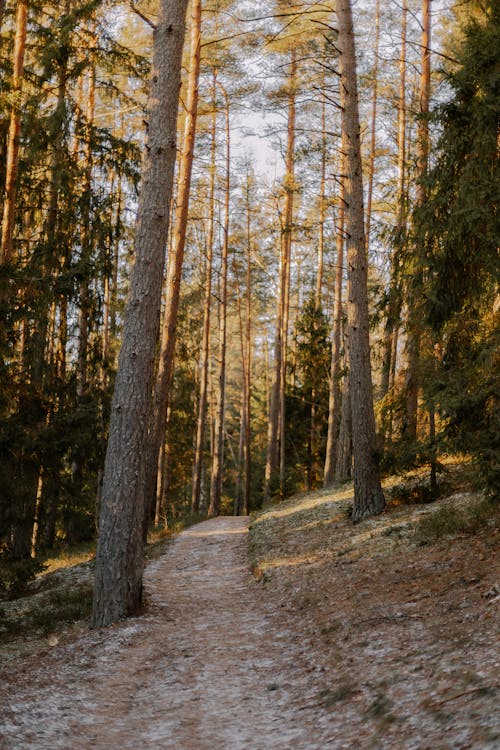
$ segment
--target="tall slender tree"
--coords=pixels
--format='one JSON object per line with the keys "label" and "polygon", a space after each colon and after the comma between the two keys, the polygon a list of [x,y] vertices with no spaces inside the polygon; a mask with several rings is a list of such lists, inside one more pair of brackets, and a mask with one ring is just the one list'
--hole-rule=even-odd
{"label": "tall slender tree", "polygon": [[142,590],[144,494],[145,489],[144,458],[146,448],[155,348],[158,336],[162,281],[176,151],[177,113],[187,0],[161,0],[154,38],[153,65],[148,111],[148,141],[143,155],[142,178],[135,241],[135,262],[125,317],[123,339],[113,400],[103,483],[92,623],[94,627],[106,625],[137,610],[141,602]]}
{"label": "tall slender tree", "polygon": [[377,455],[370,355],[367,279],[368,275],[368,263],[364,227],[362,169],[361,160],[355,44],[350,0],[339,0],[336,7],[338,26],[338,44],[340,56],[342,123],[343,149],[345,153],[347,172],[345,191],[346,207],[345,213],[347,244],[348,285],[347,296],[348,333],[354,466],[354,497],[353,520],[357,521],[366,516],[379,513],[384,509],[385,501],[381,486]]}

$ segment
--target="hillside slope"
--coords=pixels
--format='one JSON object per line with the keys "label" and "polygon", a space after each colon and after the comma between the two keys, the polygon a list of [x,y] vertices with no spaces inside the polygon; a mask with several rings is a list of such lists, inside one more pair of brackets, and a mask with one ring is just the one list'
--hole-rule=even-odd
{"label": "hillside slope", "polygon": [[430,748],[475,748],[483,750],[500,746],[500,725],[497,713],[500,666],[498,615],[500,570],[498,565],[499,513],[468,492],[454,491],[450,496],[430,504],[400,502],[402,488],[408,497],[408,486],[386,486],[386,494],[393,498],[386,513],[353,526],[348,516],[353,494],[351,485],[294,498],[255,516],[249,530],[253,570],[275,602],[289,612],[311,653],[311,667],[316,672],[318,709],[327,709],[336,728],[331,745],[336,748]]}

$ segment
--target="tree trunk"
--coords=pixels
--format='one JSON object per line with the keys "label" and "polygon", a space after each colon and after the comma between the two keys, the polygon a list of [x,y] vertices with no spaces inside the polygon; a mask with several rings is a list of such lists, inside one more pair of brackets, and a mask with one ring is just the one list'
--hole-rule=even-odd
{"label": "tree trunk", "polygon": [[246,276],[246,328],[245,341],[246,345],[245,400],[244,458],[245,462],[243,497],[243,511],[245,515],[250,514],[251,473],[252,469],[251,450],[251,407],[252,385],[252,245],[251,216],[252,210],[251,206],[249,177],[247,175],[246,200],[247,259]]}
{"label": "tree trunk", "polygon": [[355,47],[350,0],[339,0],[337,5],[338,39],[340,59],[343,150],[346,156],[347,175],[346,186],[346,219],[348,282],[347,307],[350,380],[354,465],[354,498],[353,521],[383,511],[385,502],[382,490],[377,456],[370,357],[367,280],[368,266],[363,217],[363,194]]}
{"label": "tree trunk", "polygon": [[285,418],[286,353],[288,326],[288,306],[290,290],[290,268],[292,236],[295,150],[295,123],[296,75],[297,71],[296,52],[292,49],[290,63],[288,109],[287,144],[284,185],[285,193],[284,222],[282,228],[282,238],[280,258],[280,280],[273,377],[272,381],[268,427],[268,440],[266,458],[264,493],[264,502],[268,502],[271,496],[273,476],[278,466],[279,459],[281,497],[284,497]]}
{"label": "tree trunk", "polygon": [[375,15],[375,36],[374,51],[375,57],[373,77],[372,104],[370,133],[371,131],[370,151],[368,165],[368,174],[367,201],[365,223],[365,234],[367,249],[369,248],[370,237],[372,218],[372,202],[376,152],[376,133],[377,117],[378,95],[379,55],[380,25],[380,0],[376,0]]}
{"label": "tree trunk", "polygon": [[[315,297],[317,307],[321,309],[322,303],[323,270],[324,264],[324,234],[326,211],[326,172],[327,154],[326,131],[326,97],[323,95],[321,106],[322,136],[321,149],[321,172],[319,202],[319,221],[318,242]],[[325,75],[323,72],[323,86],[325,81]]]}
{"label": "tree trunk", "polygon": [[[348,481],[352,475],[352,428],[351,405],[349,382],[349,376],[347,372],[343,379],[341,403],[341,411],[338,440],[334,480],[341,482]],[[348,369],[348,361],[346,356],[344,363]]]}
{"label": "tree trunk", "polygon": [[210,332],[212,288],[214,228],[216,156],[216,129],[217,121],[216,98],[217,72],[214,68],[213,75],[213,87],[211,135],[211,154],[208,210],[207,251],[205,285],[204,312],[200,374],[200,384],[193,468],[193,474],[191,508],[192,513],[197,513],[200,509],[201,488],[205,442],[206,438],[206,424],[210,343]]}
{"label": "tree trunk", "polygon": [[[337,258],[335,277],[332,353],[330,379],[328,425],[326,453],[323,484],[326,488],[333,483],[336,477],[336,468],[341,412],[341,385],[340,381],[341,365],[342,302],[342,295],[344,260],[344,188],[344,179],[341,177],[338,205],[338,223],[336,227],[336,236]],[[341,171],[343,174],[343,159],[341,159]]]}
{"label": "tree trunk", "polygon": [[[408,0],[403,0],[402,7],[401,30],[401,45],[399,67],[399,80],[398,113],[397,127],[398,133],[397,146],[398,150],[397,211],[397,224],[398,240],[401,244],[406,234],[407,210],[406,187],[406,53]],[[390,283],[382,367],[382,377],[380,398],[383,399],[393,391],[394,379],[397,363],[397,344],[399,332],[401,305],[401,292],[398,281],[400,258],[400,253],[394,251],[391,261],[391,278]],[[393,406],[388,404],[381,426],[381,438],[383,442],[392,440]]]}
{"label": "tree trunk", "polygon": [[27,29],[28,4],[27,0],[18,0],[16,18],[16,31],[14,44],[12,94],[16,100],[11,110],[9,130],[7,143],[5,191],[3,210],[2,232],[0,247],[0,263],[11,263],[13,252],[13,238],[16,204],[16,194],[19,153],[19,141],[21,129],[21,108],[19,98],[22,90]]}
{"label": "tree trunk", "polygon": [[168,262],[167,293],[164,317],[162,341],[154,395],[154,404],[151,417],[149,447],[146,457],[146,505],[144,534],[146,535],[150,512],[155,495],[158,462],[161,444],[165,436],[165,427],[169,388],[173,370],[173,360],[175,348],[177,321],[184,255],[196,130],[201,42],[201,0],[193,0],[191,8],[190,58],[183,145],[179,171],[177,205],[173,227],[173,242]]}
{"label": "tree trunk", "polygon": [[219,350],[217,402],[214,430],[214,445],[211,474],[209,516],[217,516],[220,512],[223,476],[225,408],[226,361],[227,317],[227,289],[230,209],[230,121],[229,98],[225,89],[219,84],[225,99],[226,125],[226,170],[224,192],[224,218],[221,269],[219,321]]}
{"label": "tree trunk", "polygon": [[[429,140],[428,120],[430,93],[430,69],[431,17],[430,8],[431,0],[423,0],[422,9],[422,37],[421,46],[422,50],[419,101],[419,115],[417,139],[417,179],[416,206],[422,205],[425,201],[426,193],[424,181],[428,166]],[[405,390],[406,410],[403,428],[403,436],[408,440],[413,441],[417,440],[418,418],[418,404],[420,353],[420,321],[416,303],[419,295],[419,291],[411,287],[408,293],[408,319],[406,351],[407,357],[407,368],[405,378]]]}
{"label": "tree trunk", "polygon": [[158,24],[154,36],[152,81],[148,107],[148,141],[143,155],[142,176],[135,240],[135,262],[125,316],[123,338],[113,399],[103,484],[92,621],[94,627],[107,625],[137,610],[141,603],[142,593],[144,493],[145,487],[144,464],[156,342],[158,337],[162,282],[176,152],[177,115],[187,0],[160,0]]}

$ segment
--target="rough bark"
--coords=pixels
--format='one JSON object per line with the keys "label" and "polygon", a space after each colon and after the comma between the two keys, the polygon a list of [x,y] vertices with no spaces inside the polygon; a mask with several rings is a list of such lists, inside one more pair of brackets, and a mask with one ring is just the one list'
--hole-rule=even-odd
{"label": "rough bark", "polygon": [[367,280],[368,264],[364,227],[362,169],[361,158],[355,46],[350,0],[340,0],[337,5],[338,39],[340,59],[343,149],[346,157],[347,176],[345,189],[346,193],[346,216],[348,285],[347,300],[349,361],[354,465],[354,498],[353,521],[383,511],[385,501],[381,486],[377,456],[370,356]]}
{"label": "rough bark", "polygon": [[161,444],[165,436],[165,427],[168,404],[168,395],[173,369],[173,361],[175,349],[177,321],[185,246],[196,130],[201,42],[201,0],[193,0],[191,10],[190,54],[189,71],[186,98],[186,110],[182,151],[179,169],[177,205],[173,227],[173,240],[168,262],[167,289],[159,364],[154,394],[154,404],[151,418],[149,447],[146,458],[146,505],[144,535],[146,535],[150,512],[155,495],[157,472]]}
{"label": "rough bark", "polygon": [[149,134],[143,156],[142,179],[135,238],[135,261],[125,315],[123,339],[113,399],[103,482],[92,623],[94,627],[106,625],[137,610],[141,603],[142,593],[144,491],[145,487],[144,464],[156,342],[158,337],[162,284],[176,148],[177,113],[187,0],[161,0],[154,38],[152,77],[148,107]]}

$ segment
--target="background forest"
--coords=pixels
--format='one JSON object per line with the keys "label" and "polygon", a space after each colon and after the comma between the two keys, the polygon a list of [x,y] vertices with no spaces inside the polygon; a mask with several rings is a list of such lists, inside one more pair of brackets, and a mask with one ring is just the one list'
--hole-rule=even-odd
{"label": "background forest", "polygon": [[[353,462],[345,318],[346,287],[344,174],[336,21],[333,5],[277,0],[272,3],[192,0],[184,55],[176,177],[165,279],[163,335],[158,343],[154,422],[156,487],[150,487],[149,526],[166,528],[191,514],[245,513],[291,493],[349,479]],[[153,32],[156,3],[67,0],[61,3],[4,0],[0,5],[0,176],[3,194],[0,279],[0,583],[10,591],[36,572],[48,550],[62,544],[75,545],[95,539],[111,402],[131,266]],[[498,486],[499,423],[498,410],[498,134],[500,7],[492,1],[377,0],[354,4],[365,194],[365,231],[368,256],[372,367],[379,461],[384,472],[429,466],[429,498],[439,492],[440,455],[458,452],[478,466],[478,483],[492,495]]]}

